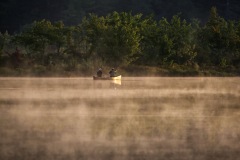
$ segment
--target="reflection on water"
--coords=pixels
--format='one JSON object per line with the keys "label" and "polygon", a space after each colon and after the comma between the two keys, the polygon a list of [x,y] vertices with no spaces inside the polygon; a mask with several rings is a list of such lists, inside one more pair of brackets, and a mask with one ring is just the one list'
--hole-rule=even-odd
{"label": "reflection on water", "polygon": [[81,159],[123,160],[130,159],[147,159],[176,160],[183,159],[210,160],[229,159],[234,160],[240,157],[240,126],[240,78],[137,78],[123,78],[121,82],[109,81],[94,81],[90,78],[0,78],[0,159],[20,160],[31,159],[66,159],[70,160]]}

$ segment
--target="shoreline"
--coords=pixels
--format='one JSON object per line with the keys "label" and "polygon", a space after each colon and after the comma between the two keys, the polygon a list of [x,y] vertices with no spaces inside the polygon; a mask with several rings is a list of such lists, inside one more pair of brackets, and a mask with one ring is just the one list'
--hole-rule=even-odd
{"label": "shoreline", "polygon": [[[240,70],[238,71],[237,69],[231,70],[221,70],[220,68],[212,69],[201,69],[197,70],[190,68],[185,69],[173,68],[148,67],[144,66],[134,66],[126,67],[128,66],[124,67],[120,67],[117,72],[122,75],[124,76],[122,77],[239,77],[240,75]],[[1,67],[0,70],[0,77],[90,77],[94,75],[95,75],[95,73],[93,69],[89,69],[84,71],[82,70],[75,70],[71,71],[59,70],[54,69],[50,70],[47,67],[41,70],[36,69],[32,68],[28,69],[20,68],[15,69],[6,67]],[[104,70],[105,75],[107,75],[107,70],[108,69]]]}

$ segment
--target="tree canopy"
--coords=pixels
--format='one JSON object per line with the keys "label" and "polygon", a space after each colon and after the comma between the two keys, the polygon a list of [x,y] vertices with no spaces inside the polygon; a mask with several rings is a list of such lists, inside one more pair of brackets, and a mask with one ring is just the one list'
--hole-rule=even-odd
{"label": "tree canopy", "polygon": [[174,69],[174,67],[179,66],[197,71],[201,68],[210,68],[212,67],[226,70],[231,69],[237,72],[240,66],[240,21],[227,20],[219,15],[216,7],[212,7],[209,13],[208,19],[205,25],[201,25],[197,19],[191,21],[184,19],[181,14],[174,15],[170,18],[162,18],[156,21],[152,15],[146,16],[142,14],[134,14],[131,12],[117,12],[115,11],[104,16],[93,14],[86,15],[79,24],[70,26],[66,25],[61,21],[52,22],[45,19],[40,20],[24,26],[21,32],[13,34],[6,32],[0,34],[0,67],[7,67],[16,69],[21,68],[25,69],[37,67],[37,70],[44,68],[48,70],[58,69],[62,71],[70,71],[83,70],[87,71],[100,66],[113,67],[130,66],[128,65],[150,66]]}
{"label": "tree canopy", "polygon": [[52,21],[63,21],[65,25],[76,25],[81,22],[82,18],[86,16],[90,13],[93,13],[100,16],[106,16],[114,11],[119,12],[130,12],[134,14],[153,15],[155,20],[159,20],[163,17],[170,18],[176,14],[181,13],[184,19],[189,20],[193,18],[197,18],[203,23],[207,22],[208,12],[212,6],[216,6],[220,15],[226,19],[238,20],[240,13],[240,1],[236,0],[227,0],[223,1],[217,0],[180,0],[140,0],[85,0],[40,0],[1,0],[0,5],[0,31],[3,32],[8,31],[12,33],[21,29],[24,25],[29,24],[33,21],[37,20],[38,21],[45,19]]}

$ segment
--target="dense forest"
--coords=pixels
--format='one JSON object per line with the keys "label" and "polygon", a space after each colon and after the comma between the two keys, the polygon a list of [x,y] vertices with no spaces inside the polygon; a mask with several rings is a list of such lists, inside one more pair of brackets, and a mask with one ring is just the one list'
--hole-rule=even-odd
{"label": "dense forest", "polygon": [[[114,67],[126,75],[132,75],[193,76],[231,76],[240,75],[240,22],[238,19],[237,4],[232,6],[233,1],[226,1],[215,3],[221,8],[219,13],[216,7],[210,7],[206,16],[202,6],[210,3],[202,1],[195,1],[185,0],[180,3],[176,0],[174,4],[155,0],[129,1],[113,1],[109,0],[101,1],[76,1],[72,0],[55,2],[51,1],[29,1],[27,5],[14,0],[11,1],[1,2],[1,6],[13,7],[8,11],[17,9],[15,13],[11,12],[18,20],[7,23],[5,27],[15,32],[1,31],[0,36],[0,76],[11,76],[26,75],[39,76],[92,75],[99,66],[108,71],[109,67]],[[17,11],[32,6],[28,13]],[[39,13],[39,7],[46,10],[46,12]],[[1,29],[4,28],[2,24],[5,20],[1,19]],[[20,17],[23,18],[19,27]],[[7,11],[1,11],[1,16]],[[173,10],[164,10],[169,7]],[[164,3],[165,9],[161,8]],[[124,11],[129,9],[129,13]],[[44,18],[48,16],[50,20]],[[116,9],[120,11],[112,11]],[[21,12],[22,14],[16,15]]]}

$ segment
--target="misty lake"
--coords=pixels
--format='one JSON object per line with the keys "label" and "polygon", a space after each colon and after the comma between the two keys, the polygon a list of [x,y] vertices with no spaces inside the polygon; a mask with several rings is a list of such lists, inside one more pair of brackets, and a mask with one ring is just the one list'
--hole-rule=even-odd
{"label": "misty lake", "polygon": [[55,160],[59,159],[68,160],[134,160],[139,159],[156,160],[235,160],[240,157],[240,78],[195,78],[139,77],[123,77],[121,81],[95,81],[89,78],[0,78],[0,160]]}

